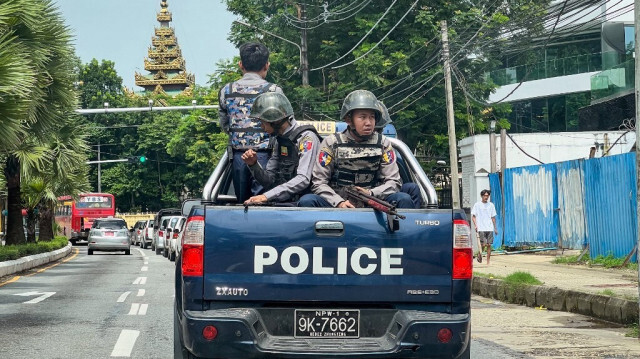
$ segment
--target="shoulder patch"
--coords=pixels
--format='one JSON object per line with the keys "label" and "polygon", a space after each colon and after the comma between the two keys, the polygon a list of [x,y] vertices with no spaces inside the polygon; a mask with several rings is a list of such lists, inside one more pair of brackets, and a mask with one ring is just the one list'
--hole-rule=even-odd
{"label": "shoulder patch", "polygon": [[389,164],[395,162],[395,153],[392,147],[390,146],[385,149],[383,155],[383,162]]}
{"label": "shoulder patch", "polygon": [[322,148],[318,156],[318,164],[322,167],[327,167],[330,163],[332,160],[332,156],[331,151],[327,148]]}
{"label": "shoulder patch", "polygon": [[311,138],[312,137],[306,136],[300,140],[299,151],[302,153],[304,153],[312,150],[313,146],[313,142]]}

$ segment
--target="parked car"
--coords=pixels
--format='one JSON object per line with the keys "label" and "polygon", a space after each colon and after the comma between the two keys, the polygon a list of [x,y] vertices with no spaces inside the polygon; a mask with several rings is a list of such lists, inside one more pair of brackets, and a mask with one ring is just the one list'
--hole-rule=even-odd
{"label": "parked car", "polygon": [[164,232],[163,241],[163,247],[162,254],[164,257],[168,257],[169,251],[170,240],[172,236],[173,232],[173,228],[175,227],[178,222],[180,218],[180,216],[172,216],[168,218],[168,220],[166,228]]}
{"label": "parked car", "polygon": [[92,255],[94,251],[124,251],[126,255],[130,255],[130,241],[129,236],[130,234],[126,223],[123,219],[115,218],[103,218],[94,220],[88,236],[88,255]]}
{"label": "parked car", "polygon": [[170,225],[168,242],[165,250],[167,251],[167,258],[171,261],[175,261],[178,249],[177,248],[181,246],[180,240],[180,236],[183,230],[186,221],[186,217],[182,216],[177,216],[177,221],[171,221],[172,225]]}
{"label": "parked car", "polygon": [[151,219],[146,221],[145,227],[141,236],[139,242],[140,247],[144,249],[149,247],[151,244],[153,236],[154,222],[155,221]]}
{"label": "parked car", "polygon": [[167,225],[165,222],[165,220],[172,216],[180,215],[182,210],[174,208],[170,208],[168,209],[161,209],[156,215],[154,219],[153,228],[153,234],[151,242],[151,249],[155,251],[157,255],[160,254],[164,243],[162,238],[164,235],[164,231]]}
{"label": "parked car", "polygon": [[140,238],[143,233],[145,226],[147,222],[146,220],[141,220],[136,222],[133,228],[133,231],[131,235],[131,243],[132,245],[136,245],[140,242]]}

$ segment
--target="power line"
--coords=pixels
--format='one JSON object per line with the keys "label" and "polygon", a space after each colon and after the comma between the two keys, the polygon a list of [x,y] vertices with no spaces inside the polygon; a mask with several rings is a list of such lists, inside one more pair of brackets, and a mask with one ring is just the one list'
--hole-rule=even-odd
{"label": "power line", "polygon": [[345,57],[354,51],[371,33],[384,18],[389,12],[393,7],[398,0],[394,0],[387,9],[382,15],[370,29],[356,44],[353,48],[343,55],[337,59],[327,64],[310,70],[310,71],[314,71],[322,69],[327,67],[337,62]]}
{"label": "power line", "polygon": [[540,163],[540,164],[544,164],[543,162],[538,159],[534,157],[529,154],[517,144],[509,133],[506,133],[507,136],[516,147],[524,154],[528,157]]}
{"label": "power line", "polygon": [[335,69],[343,67],[351,64],[361,59],[367,55],[380,45],[379,44],[387,38],[390,33],[394,31],[396,27],[400,24],[419,1],[420,0],[416,0],[407,11],[395,25],[372,47],[366,52],[362,55],[355,59],[345,64],[340,65],[332,67],[332,69]]}

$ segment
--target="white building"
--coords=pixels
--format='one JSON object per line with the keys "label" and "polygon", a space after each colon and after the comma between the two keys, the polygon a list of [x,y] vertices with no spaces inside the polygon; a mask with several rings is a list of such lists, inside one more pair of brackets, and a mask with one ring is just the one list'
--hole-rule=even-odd
{"label": "white building", "polygon": [[[594,157],[601,157],[605,153],[609,155],[625,153],[631,151],[635,143],[635,132],[615,131],[600,131],[596,132],[525,133],[510,134],[513,140],[506,138],[506,168],[510,168],[540,164],[535,160],[529,157],[524,152],[544,163],[550,163],[589,158],[592,146],[595,150]],[[472,207],[474,203],[480,200],[480,190],[490,189],[488,175],[491,169],[490,156],[489,133],[466,138],[459,141],[460,157],[462,164],[462,208]],[[500,134],[493,134],[496,138],[496,169],[500,170],[501,147]],[[520,148],[515,145],[514,140]]]}

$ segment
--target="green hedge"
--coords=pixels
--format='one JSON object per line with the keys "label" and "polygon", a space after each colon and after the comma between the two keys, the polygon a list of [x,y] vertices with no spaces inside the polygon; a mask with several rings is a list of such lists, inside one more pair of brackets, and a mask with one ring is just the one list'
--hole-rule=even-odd
{"label": "green hedge", "polygon": [[0,246],[0,261],[14,260],[26,256],[53,251],[65,247],[68,242],[67,238],[63,236],[56,236],[52,241],[46,242],[28,243],[28,244],[5,246]]}

